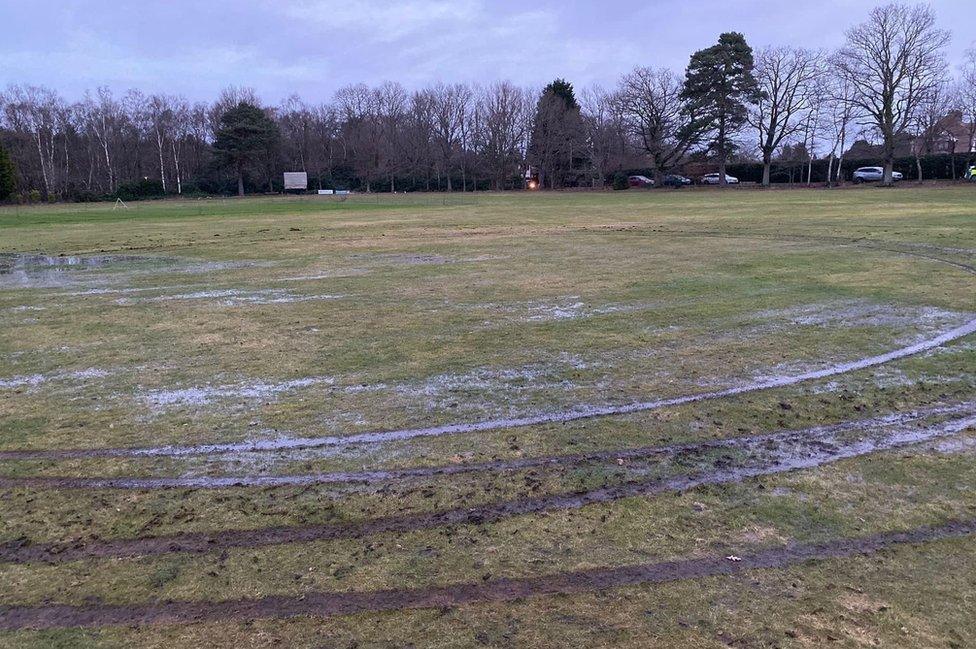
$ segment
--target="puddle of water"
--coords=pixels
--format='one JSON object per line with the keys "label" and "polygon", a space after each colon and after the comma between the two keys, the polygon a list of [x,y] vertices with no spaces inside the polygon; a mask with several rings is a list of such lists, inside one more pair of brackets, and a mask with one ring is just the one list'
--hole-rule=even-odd
{"label": "puddle of water", "polygon": [[0,288],[52,288],[68,286],[96,270],[135,267],[146,264],[156,265],[173,261],[166,258],[126,255],[55,256],[21,253],[0,253]]}
{"label": "puddle of water", "polygon": [[[201,261],[158,256],[115,254],[87,255],[46,255],[27,253],[0,253],[0,289],[7,288],[19,289],[30,288],[70,288],[78,285],[91,287],[90,291],[78,291],[78,295],[96,295],[99,291],[118,290],[101,287],[132,275],[173,273],[188,274],[200,274],[242,268],[271,265],[271,262],[244,261]],[[135,291],[140,289],[122,289]]]}

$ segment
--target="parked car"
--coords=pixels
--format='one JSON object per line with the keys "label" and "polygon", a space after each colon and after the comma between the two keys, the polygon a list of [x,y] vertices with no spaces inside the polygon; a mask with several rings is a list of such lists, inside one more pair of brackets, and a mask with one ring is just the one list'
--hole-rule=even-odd
{"label": "parked car", "polygon": [[[718,185],[720,182],[720,173],[711,173],[704,175],[701,179],[701,183],[708,185]],[[738,178],[725,174],[725,180],[727,184],[738,184],[739,182]]]}
{"label": "parked car", "polygon": [[692,179],[676,174],[667,174],[662,180],[662,185],[667,186],[678,187],[692,184]]}
{"label": "parked car", "polygon": [[[884,172],[883,167],[860,167],[853,174],[852,180],[856,184],[867,182],[879,182],[883,180]],[[893,181],[899,181],[903,179],[903,175],[899,172],[893,171],[892,176]]]}
{"label": "parked car", "polygon": [[641,175],[633,175],[628,177],[628,183],[630,187],[648,187],[654,185],[654,180],[645,176]]}
{"label": "parked car", "polygon": [[970,167],[967,171],[965,178],[967,181],[976,183],[976,165]]}

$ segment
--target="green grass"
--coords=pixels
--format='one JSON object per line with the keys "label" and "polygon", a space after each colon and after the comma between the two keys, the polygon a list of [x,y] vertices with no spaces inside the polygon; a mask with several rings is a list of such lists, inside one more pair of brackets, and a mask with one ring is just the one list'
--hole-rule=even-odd
{"label": "green grass", "polygon": [[[969,188],[892,190],[704,191],[355,197],[344,203],[302,198],[137,203],[126,212],[103,205],[0,208],[0,252],[119,253],[159,258],[45,276],[38,285],[0,274],[0,449],[187,444],[395,429],[689,394],[877,354],[950,328],[976,313],[976,276],[933,260],[877,249],[882,246],[972,265],[976,256],[976,192]],[[674,495],[632,499],[544,516],[519,516],[492,524],[236,551],[217,556],[78,561],[59,566],[0,565],[0,605],[46,601],[134,603],[167,599],[207,599],[468,582],[486,573],[513,577],[686,556],[717,549],[862,535],[976,516],[972,456],[913,449],[850,460],[828,467]],[[976,640],[969,598],[976,542],[967,539],[741,577],[439,611],[138,629],[0,634],[0,646],[264,646],[275,640],[295,646],[478,645],[816,646],[835,637],[837,646],[964,646]],[[976,341],[969,338],[930,354],[810,384],[625,416],[271,457],[97,459],[1,462],[4,476],[158,476],[290,473],[436,465],[686,442],[807,427],[976,397]],[[612,465],[433,478],[375,488],[176,490],[145,492],[8,489],[0,492],[0,541],[122,537],[358,520],[588,488],[636,476]],[[315,384],[274,392],[284,382],[310,378]],[[661,464],[648,469],[666,474],[683,468]]]}

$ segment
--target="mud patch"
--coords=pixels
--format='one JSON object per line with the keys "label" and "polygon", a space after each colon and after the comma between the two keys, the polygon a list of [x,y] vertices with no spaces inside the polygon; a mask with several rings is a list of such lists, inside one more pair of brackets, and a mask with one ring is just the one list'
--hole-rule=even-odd
{"label": "mud patch", "polygon": [[869,555],[894,547],[969,536],[976,533],[976,521],[949,521],[941,526],[875,534],[867,537],[840,539],[818,544],[790,544],[775,548],[736,552],[737,561],[718,555],[619,567],[599,568],[535,577],[484,580],[480,582],[418,589],[402,589],[367,592],[311,592],[298,597],[273,596],[264,598],[222,601],[183,601],[133,605],[107,605],[75,606],[52,604],[37,606],[0,606],[0,630],[12,630],[192,623],[206,621],[242,621],[265,618],[287,618],[303,615],[321,618],[370,612],[452,607],[491,602],[507,602],[529,597],[564,595],[646,584],[657,584],[708,577],[738,575],[752,570],[783,568],[808,562]]}

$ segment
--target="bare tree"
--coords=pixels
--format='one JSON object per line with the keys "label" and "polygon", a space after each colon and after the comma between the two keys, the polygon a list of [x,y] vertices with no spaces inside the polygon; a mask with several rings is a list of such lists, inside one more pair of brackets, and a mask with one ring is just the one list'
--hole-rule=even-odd
{"label": "bare tree", "polygon": [[55,92],[46,88],[35,86],[12,86],[7,91],[4,103],[6,121],[14,130],[18,130],[28,136],[36,153],[43,191],[46,196],[52,196],[57,193],[59,185],[58,142],[63,136],[66,108],[63,99]]}
{"label": "bare tree", "polygon": [[96,141],[104,160],[106,179],[106,192],[113,192],[116,186],[116,175],[113,163],[113,147],[118,139],[122,121],[122,108],[114,98],[110,89],[106,87],[99,87],[93,97],[89,92],[80,106],[86,126]]}
{"label": "bare tree", "polygon": [[622,168],[628,153],[631,149],[625,121],[620,109],[620,104],[612,94],[597,85],[581,92],[581,106],[587,150],[587,158],[591,174],[591,184],[595,187],[603,187],[609,173]]}
{"label": "bare tree", "polygon": [[762,158],[763,167],[762,186],[769,186],[772,156],[782,143],[804,129],[809,133],[811,113],[815,111],[814,100],[817,88],[823,73],[821,53],[794,47],[778,47],[761,50],[756,57],[755,74],[761,93],[748,118],[749,124],[756,129],[758,137],[758,149]]}
{"label": "bare tree", "polygon": [[965,61],[961,68],[961,75],[958,90],[958,99],[963,119],[968,125],[967,134],[968,138],[967,155],[967,165],[972,165],[973,155],[976,150],[976,45],[967,51]]}
{"label": "bare tree", "polygon": [[913,136],[912,143],[912,152],[915,158],[918,182],[922,182],[923,178],[921,159],[923,154],[930,155],[936,152],[936,143],[942,136],[946,135],[944,127],[947,119],[954,108],[954,99],[947,80],[943,81],[929,89],[918,106],[910,125],[910,130]]}
{"label": "bare tree", "polygon": [[884,176],[883,184],[891,185],[896,141],[911,124],[921,103],[939,80],[945,64],[943,51],[949,39],[949,33],[936,27],[934,11],[929,7],[920,5],[889,4],[873,9],[867,21],[848,30],[846,46],[839,53],[838,68],[855,89],[854,102],[883,140]]}
{"label": "bare tree", "polygon": [[439,162],[447,177],[447,190],[452,192],[452,165],[464,143],[465,126],[472,95],[471,89],[461,84],[447,85],[439,84],[428,91],[432,102],[434,133],[436,148],[439,153]]}
{"label": "bare tree", "polygon": [[701,142],[709,127],[694,111],[694,105],[683,96],[683,83],[677,75],[668,69],[658,68],[637,67],[620,80],[615,99],[628,131],[650,158],[659,186],[663,175],[683,158],[693,147]]}
{"label": "bare tree", "polygon": [[[828,159],[827,181],[828,185],[842,182],[843,176],[842,168],[848,139],[853,135],[856,128],[855,119],[854,87],[843,75],[835,74],[833,67],[828,67],[825,79],[826,91],[828,99],[822,112],[822,130],[830,147]],[[837,163],[835,168],[834,163],[835,158]]]}
{"label": "bare tree", "polygon": [[490,86],[479,93],[476,103],[476,128],[474,132],[475,145],[483,161],[485,170],[491,179],[495,189],[499,189],[518,175],[527,144],[532,106],[531,93],[508,82],[501,82]]}

